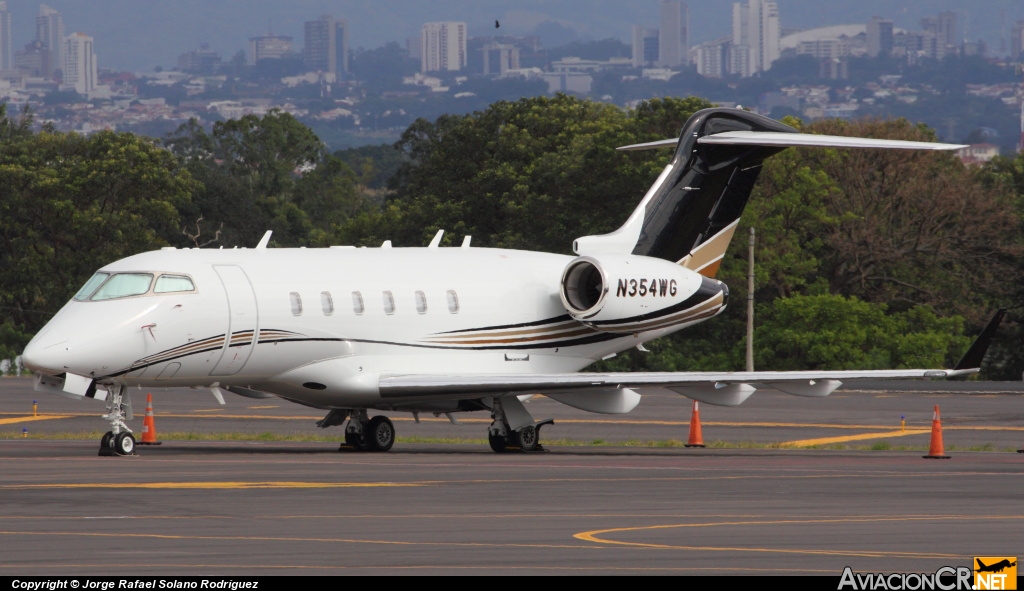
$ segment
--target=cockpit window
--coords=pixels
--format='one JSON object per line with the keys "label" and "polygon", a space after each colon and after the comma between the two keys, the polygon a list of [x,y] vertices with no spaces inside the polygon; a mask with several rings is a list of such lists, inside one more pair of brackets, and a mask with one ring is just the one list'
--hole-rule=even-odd
{"label": "cockpit window", "polygon": [[153,280],[153,275],[148,273],[121,273],[113,276],[90,298],[95,301],[141,295],[147,293]]}
{"label": "cockpit window", "polygon": [[154,293],[162,293],[181,292],[194,291],[195,287],[192,281],[189,277],[177,275],[161,275],[156,281],[154,289]]}
{"label": "cockpit window", "polygon": [[74,300],[81,301],[87,300],[96,290],[110,275],[106,273],[96,273],[85,284],[74,297]]}

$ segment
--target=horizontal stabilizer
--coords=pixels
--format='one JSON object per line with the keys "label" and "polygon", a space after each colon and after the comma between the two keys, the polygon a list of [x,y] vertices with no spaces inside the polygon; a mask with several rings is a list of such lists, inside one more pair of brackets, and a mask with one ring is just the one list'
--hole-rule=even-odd
{"label": "horizontal stabilizer", "polygon": [[658,141],[629,145],[616,148],[619,151],[635,151],[674,147],[678,144],[678,139],[667,139]]}
{"label": "horizontal stabilizer", "polygon": [[[890,149],[957,150],[968,146],[942,143],[879,139],[808,134],[750,131],[730,131],[697,138],[699,144],[722,145],[744,145],[792,147],[882,148]],[[620,151],[631,151],[675,147],[678,143],[678,139],[668,139],[651,142],[629,145],[617,148]]]}
{"label": "horizontal stabilizer", "polygon": [[747,145],[787,147],[792,146],[858,148],[914,149],[933,150],[954,150],[964,148],[969,146],[942,143],[879,139],[823,135],[752,131],[730,131],[698,138],[698,143],[716,145]]}

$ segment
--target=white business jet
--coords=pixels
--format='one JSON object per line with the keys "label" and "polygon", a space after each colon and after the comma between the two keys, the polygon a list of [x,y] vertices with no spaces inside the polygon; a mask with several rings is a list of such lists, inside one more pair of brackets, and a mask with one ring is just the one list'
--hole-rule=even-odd
{"label": "white business jet", "polygon": [[386,415],[369,417],[369,410],[442,413],[481,411],[490,413],[489,442],[494,451],[539,449],[539,428],[552,421],[535,421],[520,399],[538,392],[566,405],[595,413],[627,413],[635,407],[644,393],[667,390],[710,404],[737,406],[762,386],[801,396],[827,396],[845,379],[950,377],[978,371],[979,356],[952,370],[647,373],[578,373],[593,362],[721,314],[728,300],[728,286],[714,278],[765,158],[791,146],[952,150],[956,145],[799,134],[794,128],[742,110],[717,108],[697,112],[686,122],[679,139],[623,147],[628,150],[675,146],[675,155],[623,226],[610,234],[577,238],[572,245],[578,256],[472,247],[468,236],[460,247],[440,248],[441,231],[426,248],[377,248],[269,249],[269,232],[254,249],[164,249],[128,257],[101,268],[27,346],[22,360],[36,375],[36,389],[105,400],[111,429],[101,440],[101,455],[131,454],[136,441],[126,423],[131,417],[128,387],[205,387],[222,400],[222,391],[257,398],[275,396],[328,411],[319,426],[345,425],[346,446],[384,452],[392,447],[396,430]]}

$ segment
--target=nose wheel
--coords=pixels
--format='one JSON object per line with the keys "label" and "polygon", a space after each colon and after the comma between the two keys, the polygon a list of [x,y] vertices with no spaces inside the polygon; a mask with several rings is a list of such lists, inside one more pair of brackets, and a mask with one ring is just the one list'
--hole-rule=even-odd
{"label": "nose wheel", "polygon": [[123,456],[134,455],[136,441],[125,421],[131,419],[131,406],[125,386],[113,386],[108,394],[107,407],[107,413],[103,418],[111,422],[111,430],[104,434],[101,440],[98,456]]}

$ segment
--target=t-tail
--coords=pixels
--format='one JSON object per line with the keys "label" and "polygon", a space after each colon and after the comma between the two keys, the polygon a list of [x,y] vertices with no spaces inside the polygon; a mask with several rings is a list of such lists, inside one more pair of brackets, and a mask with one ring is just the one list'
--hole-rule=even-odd
{"label": "t-tail", "polygon": [[761,169],[764,160],[790,146],[885,148],[947,150],[965,147],[950,144],[803,134],[791,127],[768,118],[739,109],[713,108],[699,111],[689,118],[677,140],[665,140],[623,147],[619,150],[641,150],[675,146],[675,155],[626,222],[617,230],[609,234],[577,238],[573,247],[578,255],[593,255],[607,253],[642,255],[672,261],[708,277],[716,275]]}

